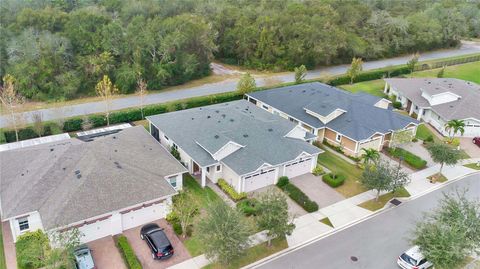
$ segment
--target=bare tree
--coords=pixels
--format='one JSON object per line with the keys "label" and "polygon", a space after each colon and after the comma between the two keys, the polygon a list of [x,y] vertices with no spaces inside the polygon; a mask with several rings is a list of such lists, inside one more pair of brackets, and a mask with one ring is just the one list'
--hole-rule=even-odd
{"label": "bare tree", "polygon": [[5,108],[8,110],[10,115],[12,124],[15,132],[16,137],[16,141],[19,141],[18,130],[19,122],[18,116],[16,112],[16,107],[24,102],[23,97],[16,92],[15,85],[15,79],[12,75],[8,74],[3,77],[4,85],[1,90],[0,95],[0,100]]}
{"label": "bare tree", "polygon": [[36,134],[40,137],[43,135],[45,130],[43,122],[43,116],[41,112],[34,112],[32,115],[33,129]]}
{"label": "bare tree", "polygon": [[140,106],[142,119],[144,119],[144,98],[145,96],[148,92],[147,88],[147,84],[143,78],[142,80],[141,76],[137,81],[137,94],[139,94],[140,98]]}
{"label": "bare tree", "polygon": [[107,75],[104,75],[101,81],[97,83],[96,87],[96,91],[97,95],[101,97],[103,100],[105,104],[105,113],[107,122],[107,126],[109,126],[110,107],[111,97],[118,92],[118,90],[113,84]]}

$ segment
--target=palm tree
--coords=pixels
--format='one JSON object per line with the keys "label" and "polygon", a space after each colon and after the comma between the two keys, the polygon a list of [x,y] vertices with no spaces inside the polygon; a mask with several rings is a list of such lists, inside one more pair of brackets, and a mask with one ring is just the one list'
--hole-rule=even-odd
{"label": "palm tree", "polygon": [[369,161],[373,161],[374,163],[379,159],[380,155],[378,151],[374,149],[368,148],[362,148],[362,152],[363,150],[364,152],[361,157],[363,160],[364,164],[367,164],[371,162]]}
{"label": "palm tree", "polygon": [[454,120],[456,119],[448,121],[445,125],[445,129],[449,132],[450,140],[451,143],[453,140],[454,135],[460,132],[461,135],[463,135],[465,131],[464,126],[465,128],[465,122],[462,120]]}

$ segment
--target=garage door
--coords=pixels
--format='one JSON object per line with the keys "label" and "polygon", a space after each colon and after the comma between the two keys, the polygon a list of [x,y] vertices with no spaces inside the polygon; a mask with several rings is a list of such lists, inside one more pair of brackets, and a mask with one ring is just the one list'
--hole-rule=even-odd
{"label": "garage door", "polygon": [[285,176],[292,178],[301,175],[311,172],[311,166],[312,158],[307,158],[305,159],[299,160],[285,165]]}
{"label": "garage door", "polygon": [[135,210],[122,214],[122,220],[123,230],[125,230],[142,225],[149,222],[166,217],[166,209],[165,202],[161,202],[163,203],[156,204],[146,207]]}
{"label": "garage door", "polygon": [[79,226],[79,230],[83,235],[81,238],[82,243],[88,242],[108,236],[110,236],[112,232],[111,225],[111,221],[110,217],[106,218],[107,219],[97,221],[93,223],[84,225],[80,227]]}
{"label": "garage door", "polygon": [[465,137],[476,137],[480,136],[480,125],[476,125],[470,124],[472,125],[468,125],[464,128],[465,130],[465,131],[463,135]]}
{"label": "garage door", "polygon": [[245,185],[244,190],[245,192],[249,192],[266,186],[274,184],[275,180],[275,174],[276,169],[270,169],[264,171],[247,176],[244,179]]}

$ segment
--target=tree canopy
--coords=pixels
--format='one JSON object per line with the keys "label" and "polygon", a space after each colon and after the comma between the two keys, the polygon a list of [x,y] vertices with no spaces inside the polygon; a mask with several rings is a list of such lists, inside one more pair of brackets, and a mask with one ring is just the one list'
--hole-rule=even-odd
{"label": "tree canopy", "polygon": [[0,12],[1,21],[0,28],[0,78],[9,73],[17,78],[18,92],[27,98],[39,100],[67,99],[88,95],[93,96],[95,84],[104,75],[108,75],[123,94],[135,91],[139,73],[146,82],[149,89],[159,90],[167,86],[179,84],[210,74],[209,64],[214,57],[223,62],[241,65],[255,69],[292,70],[297,66],[305,65],[307,69],[322,65],[350,62],[353,57],[369,60],[419,51],[456,46],[463,37],[478,37],[480,33],[480,7],[476,2],[465,0],[451,1],[419,0],[394,1],[378,0],[360,1],[314,0],[308,1],[292,0],[278,1],[264,0],[220,1],[200,0],[105,0],[93,1],[87,0],[55,1],[3,0]]}

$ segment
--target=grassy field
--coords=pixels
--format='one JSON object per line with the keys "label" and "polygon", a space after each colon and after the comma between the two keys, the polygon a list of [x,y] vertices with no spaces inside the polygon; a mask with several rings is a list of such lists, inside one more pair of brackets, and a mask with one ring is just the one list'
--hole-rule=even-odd
{"label": "grassy field", "polygon": [[[456,78],[471,81],[480,84],[480,61],[469,63],[459,65],[449,66],[445,67],[444,78]],[[415,72],[408,77],[437,77],[438,72],[442,69],[434,69],[432,70],[423,71],[419,72]]]}
{"label": "grassy field", "polygon": [[396,193],[391,192],[380,196],[377,202],[375,199],[370,200],[365,202],[358,205],[359,206],[368,210],[375,211],[383,208],[388,201],[396,197],[409,197],[410,195],[408,191],[404,188],[403,187],[399,189],[395,192]]}
{"label": "grassy field", "polygon": [[240,268],[247,265],[280,251],[287,248],[288,246],[287,242],[285,238],[279,238],[272,240],[272,244],[269,248],[265,242],[261,244],[250,248],[246,250],[245,254],[236,259],[229,261],[229,264],[226,266],[222,266],[221,264],[215,263],[203,267],[203,269],[233,269]]}
{"label": "grassy field", "polygon": [[351,197],[366,191],[359,181],[362,174],[362,170],[355,166],[347,162],[338,156],[326,150],[318,156],[318,163],[324,166],[330,170],[342,174],[346,176],[344,184],[334,189],[345,197]]}
{"label": "grassy field", "polygon": [[353,84],[340,85],[339,87],[351,92],[364,92],[380,97],[384,97],[385,95],[383,92],[385,84],[384,80],[378,79],[380,80],[376,80],[361,82]]}
{"label": "grassy field", "polygon": [[4,251],[3,242],[2,228],[2,224],[0,222],[0,269],[5,269],[6,267],[6,263]]}

